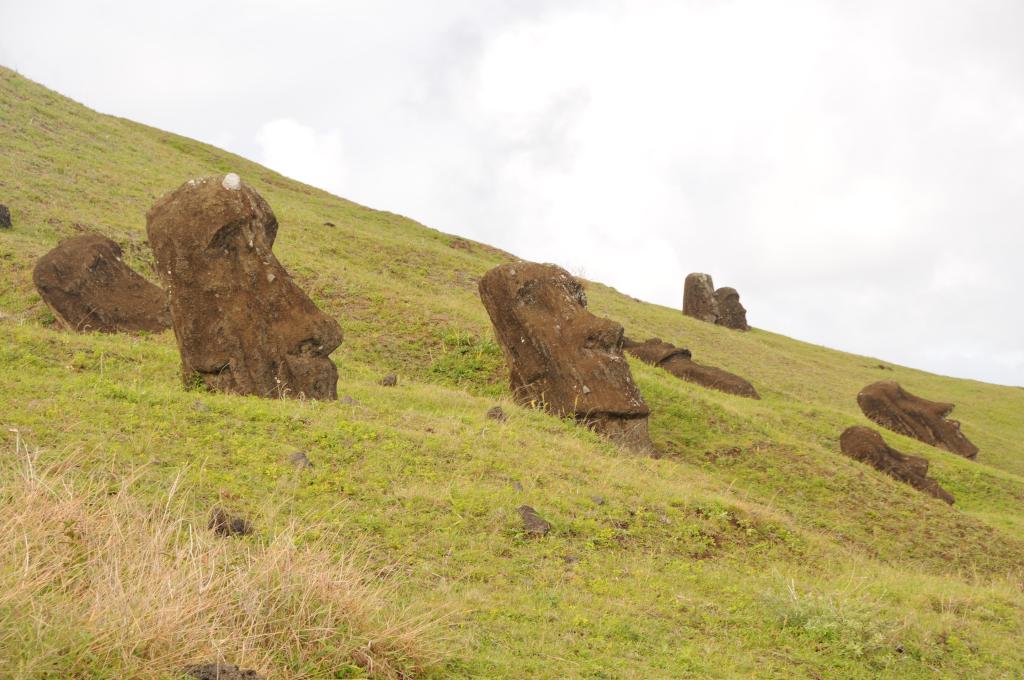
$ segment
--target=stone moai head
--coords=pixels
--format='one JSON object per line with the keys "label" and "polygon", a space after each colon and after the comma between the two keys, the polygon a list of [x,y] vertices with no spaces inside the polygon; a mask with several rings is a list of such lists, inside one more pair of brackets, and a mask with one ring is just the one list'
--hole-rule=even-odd
{"label": "stone moai head", "polygon": [[328,356],[342,342],[342,332],[337,322],[323,313],[293,280],[271,251],[278,231],[278,221],[266,201],[235,174],[191,180],[159,199],[147,214],[147,232],[160,275],[168,290],[173,325],[181,356],[183,380],[189,385],[200,379],[211,390],[269,397],[336,398],[337,369]]}
{"label": "stone moai head", "polygon": [[586,296],[580,283],[563,269],[549,264],[516,263],[498,266],[485,274],[479,284],[480,294],[509,365],[513,395],[519,403],[537,405],[560,417],[571,416],[616,440],[638,449],[650,449],[647,427],[648,408],[633,381],[628,364],[623,354],[623,329],[618,323],[591,314],[586,308]]}

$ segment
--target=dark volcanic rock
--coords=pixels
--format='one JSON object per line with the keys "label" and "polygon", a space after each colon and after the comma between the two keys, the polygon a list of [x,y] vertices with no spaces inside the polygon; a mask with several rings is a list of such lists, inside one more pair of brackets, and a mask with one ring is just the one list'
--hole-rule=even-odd
{"label": "dark volcanic rock", "polygon": [[718,368],[695,363],[691,358],[691,353],[688,349],[678,348],[657,338],[652,338],[643,343],[638,343],[626,339],[624,344],[626,351],[644,362],[661,368],[684,380],[713,389],[740,396],[759,399],[759,395],[751,383],[741,377]]}
{"label": "dark volcanic rock", "polygon": [[112,332],[163,331],[170,327],[171,320],[166,293],[124,264],[120,246],[106,237],[96,234],[87,234],[63,240],[38,261],[33,271],[33,281],[39,293],[61,324],[73,330]]}
{"label": "dark volcanic rock", "polygon": [[382,378],[378,383],[382,386],[389,387],[393,387],[397,385],[398,379],[396,374],[388,374]]}
{"label": "dark volcanic rock", "polygon": [[718,317],[718,312],[714,286],[711,275],[702,273],[691,273],[685,278],[684,289],[683,314],[711,323],[717,323]]}
{"label": "dark volcanic rock", "polygon": [[840,438],[841,451],[846,455],[859,461],[870,465],[894,478],[950,504],[954,502],[953,496],[939,485],[936,480],[927,477],[929,462],[922,457],[907,455],[889,447],[878,432],[870,428],[862,426],[853,426],[844,431]]}
{"label": "dark volcanic rock", "polygon": [[241,517],[231,515],[221,508],[215,507],[211,512],[208,524],[208,528],[218,535],[223,536],[243,536],[252,534],[254,529],[251,523],[247,520]]}
{"label": "dark volcanic rock", "polygon": [[8,229],[12,227],[12,221],[10,212],[8,207],[4,205],[0,205],[0,229]]}
{"label": "dark volcanic rock", "polygon": [[740,302],[739,293],[732,287],[723,287],[716,290],[714,294],[717,306],[717,324],[723,326],[737,330],[745,331],[750,329],[746,319],[746,311]]}
{"label": "dark volcanic rock", "polygon": [[517,509],[522,519],[524,531],[530,536],[539,537],[546,535],[552,528],[550,524],[539,515],[535,509],[528,505],[522,505]]}
{"label": "dark volcanic rock", "polygon": [[501,422],[505,422],[508,420],[508,416],[501,407],[496,405],[492,407],[488,410],[486,414],[487,418]]}
{"label": "dark volcanic rock", "polygon": [[289,462],[298,469],[306,470],[304,469],[312,469],[314,466],[304,451],[295,451],[289,458]]}
{"label": "dark volcanic rock", "polygon": [[189,677],[195,680],[264,680],[263,676],[258,675],[255,671],[249,670],[243,670],[234,665],[222,663],[210,663],[192,666],[185,669],[185,674]]}
{"label": "dark volcanic rock", "polygon": [[618,442],[640,451],[653,451],[647,429],[648,408],[633,381],[628,363],[622,353],[622,327],[615,322],[594,316],[586,308],[586,296],[580,283],[563,269],[554,265],[519,262],[495,267],[481,278],[479,285],[481,299],[488,312],[509,367],[512,395],[519,404],[542,407],[558,417],[571,416]]}
{"label": "dark volcanic rock", "polygon": [[857,402],[868,418],[885,428],[971,459],[976,459],[979,449],[960,432],[960,423],[946,418],[954,408],[953,404],[929,401],[906,392],[896,381],[880,381],[866,387],[857,395]]}
{"label": "dark volcanic rock", "polygon": [[233,174],[190,181],[159,199],[147,215],[147,230],[161,276],[167,285],[172,319],[182,361],[182,376],[187,386],[199,379],[211,390],[269,397],[336,398],[337,369],[328,356],[342,342],[342,332],[336,321],[321,312],[290,276],[271,251],[279,225],[267,201]]}

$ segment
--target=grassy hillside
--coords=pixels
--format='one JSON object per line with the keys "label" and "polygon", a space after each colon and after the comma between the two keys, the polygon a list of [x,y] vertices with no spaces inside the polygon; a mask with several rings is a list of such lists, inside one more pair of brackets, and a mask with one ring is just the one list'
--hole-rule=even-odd
{"label": "grassy hillside", "polygon": [[[218,502],[255,519],[257,534],[234,541],[257,555],[282,541],[326,547],[337,561],[365,556],[363,585],[395,611],[398,630],[415,629],[415,653],[383,666],[346,650],[353,663],[329,666],[335,677],[375,677],[819,678],[1019,678],[1024,660],[1024,390],[942,377],[792,340],[758,329],[744,334],[698,322],[670,309],[640,302],[597,283],[587,284],[591,311],[620,321],[633,338],[656,336],[691,349],[695,358],[748,377],[764,398],[755,402],[686,384],[659,370],[632,361],[634,375],[652,410],[651,429],[661,460],[634,456],[572,424],[512,405],[505,392],[503,362],[475,288],[481,273],[512,256],[322,192],[216,148],[128,121],[97,113],[0,68],[0,202],[11,207],[15,229],[0,232],[0,449],[9,471],[30,458],[34,467],[62,466],[60,486],[102,503],[102,489],[130,476],[132,503],[157,508],[177,484],[188,490],[181,526],[205,532],[205,512]],[[347,337],[333,357],[340,370],[339,392],[355,403],[275,401],[183,391],[173,335],[115,336],[70,333],[58,328],[31,285],[32,263],[62,238],[85,231],[98,231],[122,243],[132,267],[152,278],[144,214],[158,196],[195,176],[235,171],[267,198],[282,224],[274,252],[318,304],[341,323]],[[958,499],[952,508],[838,454],[838,435],[848,424],[868,424],[854,401],[859,388],[878,379],[896,379],[915,394],[955,403],[964,432],[982,449],[976,463],[888,432],[890,445],[930,460],[934,477]],[[157,653],[168,642],[119,645],[107,638],[67,645],[58,598],[25,616],[26,602],[0,598],[0,667],[16,668],[15,677],[122,677],[173,677],[182,659]],[[222,647],[220,633],[195,631],[202,641],[186,649],[198,662],[221,653],[277,677],[329,677],[324,665],[350,647],[320,635],[299,646],[256,635],[249,644]],[[555,528],[542,539],[524,537],[516,507],[533,505]],[[316,467],[297,473],[287,460],[295,450],[306,451]],[[0,561],[0,578],[15,579],[28,562]],[[343,640],[371,639],[375,627],[353,625]],[[503,424],[484,417],[496,402],[512,416]],[[400,375],[397,389],[375,384],[389,371]]]}

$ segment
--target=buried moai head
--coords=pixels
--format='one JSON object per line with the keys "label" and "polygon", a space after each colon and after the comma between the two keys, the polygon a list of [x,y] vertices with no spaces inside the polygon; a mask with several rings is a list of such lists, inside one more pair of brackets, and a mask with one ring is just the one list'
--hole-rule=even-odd
{"label": "buried moai head", "polygon": [[733,287],[723,287],[716,290],[714,294],[717,307],[717,324],[723,326],[737,330],[750,330],[746,318],[746,310],[741,303],[739,293]]}
{"label": "buried moai head", "polygon": [[279,225],[267,201],[233,174],[189,181],[161,198],[147,213],[147,230],[159,273],[167,285],[173,324],[181,355],[183,378],[187,385],[200,379],[208,388],[218,391],[272,397],[336,398],[337,369],[328,356],[342,341],[342,332],[337,322],[320,311],[292,279],[271,251]]}
{"label": "buried moai head", "polygon": [[557,416],[572,416],[614,439],[639,450],[650,450],[647,428],[648,408],[634,383],[622,349],[623,329],[618,323],[592,315],[586,308],[586,298],[581,284],[566,271],[554,265],[519,262],[499,266],[484,274],[479,285],[480,295],[494,326],[497,339],[508,361],[513,395],[519,403],[540,405]]}
{"label": "buried moai head", "polygon": [[863,413],[870,419],[885,428],[971,459],[975,459],[980,451],[960,430],[960,422],[946,418],[954,408],[954,404],[930,401],[907,392],[896,381],[880,381],[864,387],[857,396],[857,401]]}
{"label": "buried moai head", "polygon": [[157,286],[149,282],[122,261],[123,250],[117,243],[99,234],[85,234],[65,239],[38,260],[33,271],[33,281],[41,297],[62,325],[75,331],[128,332],[161,332],[171,326],[166,293]]}
{"label": "buried moai head", "polygon": [[731,287],[723,287],[716,290],[711,276],[704,273],[691,273],[685,278],[683,309],[684,314],[703,321],[738,330],[749,330],[746,317],[746,310],[740,302],[740,296],[736,289]]}

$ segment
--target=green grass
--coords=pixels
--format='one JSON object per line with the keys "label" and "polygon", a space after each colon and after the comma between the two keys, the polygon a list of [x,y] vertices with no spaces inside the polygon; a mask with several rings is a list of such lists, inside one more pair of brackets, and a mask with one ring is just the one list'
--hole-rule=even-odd
{"label": "green grass", "polygon": [[[17,436],[48,462],[73,457],[82,475],[136,475],[135,494],[157,503],[179,475],[194,493],[198,509],[220,502],[261,518],[254,545],[271,539],[296,519],[339,535],[339,555],[352,543],[366,549],[399,606],[438,613],[443,632],[426,640],[441,661],[425,673],[432,677],[757,678],[1015,678],[1024,661],[1024,390],[937,376],[792,340],[762,330],[740,333],[684,318],[677,310],[642,303],[598,283],[587,283],[591,310],[621,322],[633,338],[657,336],[693,350],[695,358],[748,377],[764,398],[755,401],[708,391],[635,361],[630,365],[652,412],[651,433],[664,458],[635,457],[573,424],[514,406],[506,395],[503,362],[475,289],[480,274],[511,256],[481,244],[452,248],[454,238],[390,213],[374,211],[306,186],[211,146],[91,111],[8,71],[0,69],[0,201],[10,206],[16,227],[0,233],[0,447],[13,452]],[[333,356],[340,371],[339,394],[353,396],[357,404],[275,401],[184,391],[172,333],[140,337],[72,334],[59,329],[31,285],[31,266],[61,238],[86,230],[102,231],[124,245],[130,265],[151,277],[143,216],[155,199],[192,176],[235,171],[267,198],[281,221],[276,255],[319,305],[341,322],[346,340]],[[958,404],[954,415],[981,451],[976,463],[888,432],[884,437],[896,448],[929,459],[935,477],[958,500],[952,509],[839,454],[837,437],[848,424],[867,424],[854,401],[859,388],[878,379],[896,379],[913,393]],[[554,526],[549,536],[534,540],[522,535],[516,506],[531,504]],[[317,676],[317,661],[289,658],[263,670],[277,677]],[[295,450],[306,451],[316,468],[298,475],[287,461]],[[506,424],[486,419],[485,412],[498,402],[511,417]],[[390,371],[399,374],[398,388],[379,387],[376,380]],[[96,669],[95,677],[116,677],[118,668]]]}

